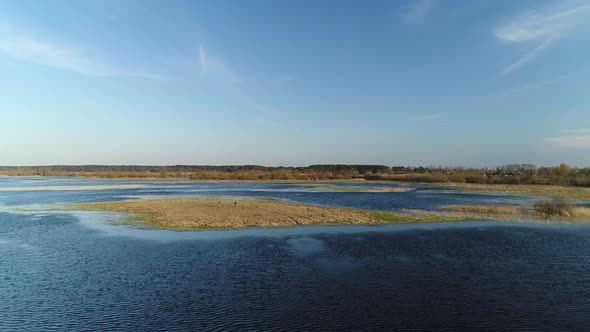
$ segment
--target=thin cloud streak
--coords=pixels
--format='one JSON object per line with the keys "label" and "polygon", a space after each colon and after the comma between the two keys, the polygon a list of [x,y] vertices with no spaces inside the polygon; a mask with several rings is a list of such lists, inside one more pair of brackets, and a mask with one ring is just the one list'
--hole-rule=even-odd
{"label": "thin cloud streak", "polygon": [[582,74],[587,71],[585,70],[574,73],[570,73],[557,77],[557,78],[541,81],[531,84],[518,88],[511,89],[504,92],[503,95],[508,95],[520,93],[528,91],[559,83]]}
{"label": "thin cloud streak", "polygon": [[17,60],[29,63],[77,73],[85,76],[102,77],[130,77],[155,80],[168,80],[166,77],[153,73],[138,71],[133,71],[123,70],[103,63],[70,48],[45,41],[27,37],[9,38],[4,38],[0,37],[0,53]]}
{"label": "thin cloud streak", "polygon": [[543,8],[533,11],[529,11],[513,18],[495,29],[494,34],[497,39],[505,42],[514,43],[528,41],[543,40],[557,37],[565,33],[579,23],[584,23],[590,12],[590,2],[586,1],[566,1],[557,6],[552,6]]}
{"label": "thin cloud streak", "polygon": [[502,75],[506,75],[509,74],[515,70],[533,60],[539,54],[550,46],[553,41],[552,39],[547,39],[531,51],[522,56],[518,60],[504,68],[501,72]]}
{"label": "thin cloud streak", "polygon": [[499,72],[503,75],[509,74],[533,60],[544,51],[553,46],[555,41],[564,37],[578,26],[587,23],[590,18],[590,1],[565,1],[555,5],[527,12],[516,16],[494,29],[493,34],[498,41],[508,44],[537,43],[536,47]]}

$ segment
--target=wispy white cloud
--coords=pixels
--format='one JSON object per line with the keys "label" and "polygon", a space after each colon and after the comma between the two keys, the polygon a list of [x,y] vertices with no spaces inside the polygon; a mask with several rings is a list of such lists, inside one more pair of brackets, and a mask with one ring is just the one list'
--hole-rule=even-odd
{"label": "wispy white cloud", "polygon": [[199,67],[202,75],[213,77],[219,79],[228,80],[234,82],[240,81],[239,76],[222,60],[216,57],[214,57],[201,46],[198,50],[198,57]]}
{"label": "wispy white cloud", "polygon": [[553,5],[535,10],[528,11],[512,18],[495,28],[493,33],[496,39],[507,44],[515,44],[530,43],[534,45],[532,49],[522,55],[515,61],[504,68],[500,73],[504,75],[510,73],[533,60],[541,53],[553,45],[555,41],[565,36],[572,31],[578,26],[589,22],[590,16],[590,1],[586,0],[571,0],[569,1],[563,1]]}
{"label": "wispy white cloud", "polygon": [[401,20],[407,24],[416,25],[423,24],[431,12],[433,8],[433,0],[413,0],[410,6],[405,14]]}
{"label": "wispy white cloud", "polygon": [[582,1],[562,1],[555,5],[531,11],[528,11],[513,18],[498,27],[494,30],[494,35],[499,39],[508,42],[519,42],[535,40],[543,40],[549,38],[555,38],[567,32],[577,24],[584,22],[590,11],[590,2],[586,0]]}
{"label": "wispy white cloud", "polygon": [[555,137],[547,138],[546,137],[545,142],[551,145],[559,148],[572,149],[590,149],[590,134],[573,134],[571,135],[564,135]]}
{"label": "wispy white cloud", "polygon": [[8,37],[0,36],[0,53],[17,60],[58,69],[65,70],[88,76],[103,77],[121,76],[160,80],[166,80],[166,77],[153,73],[147,72],[126,70],[118,68],[100,61],[73,48],[42,40],[29,37]]}

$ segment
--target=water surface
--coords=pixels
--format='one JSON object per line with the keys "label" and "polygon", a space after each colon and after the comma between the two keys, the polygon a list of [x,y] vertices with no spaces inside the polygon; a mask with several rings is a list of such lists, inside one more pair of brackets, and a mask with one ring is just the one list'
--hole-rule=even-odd
{"label": "water surface", "polygon": [[[55,206],[65,204],[169,196],[219,196],[276,198],[302,203],[394,211],[409,208],[437,209],[444,204],[530,204],[533,199],[498,195],[471,195],[456,193],[439,193],[423,186],[404,193],[390,192],[369,193],[314,190],[299,184],[172,184],[163,182],[149,188],[93,191],[42,191],[0,192],[0,331],[168,330],[360,330],[379,329],[398,330],[587,331],[590,326],[590,228],[586,226],[474,222],[445,224],[337,227],[333,226],[210,232],[180,232],[145,230],[109,224],[119,216],[109,213],[86,212],[22,211],[26,207]],[[44,178],[0,178],[0,187],[59,185],[96,185],[122,182]],[[155,184],[151,182],[127,181],[131,183]]]}

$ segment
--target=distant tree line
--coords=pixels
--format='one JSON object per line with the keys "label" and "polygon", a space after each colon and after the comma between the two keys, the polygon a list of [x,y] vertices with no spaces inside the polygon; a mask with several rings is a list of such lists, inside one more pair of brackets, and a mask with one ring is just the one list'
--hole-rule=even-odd
{"label": "distant tree line", "polygon": [[198,165],[150,166],[126,165],[111,166],[101,165],[87,165],[75,166],[65,165],[43,166],[0,166],[0,174],[16,176],[77,176],[111,178],[180,178],[198,180],[322,180],[355,179],[435,183],[468,183],[513,184],[565,185],[590,187],[590,168],[576,168],[563,164],[553,167],[537,167],[531,164],[515,164],[501,166],[493,169],[483,168],[402,166],[329,164],[321,164],[304,167],[271,167],[255,165],[228,165],[222,166]]}
{"label": "distant tree line", "polygon": [[590,187],[590,168],[573,168],[564,163],[554,167],[537,167],[531,164],[513,164],[498,167],[494,169],[482,168],[444,167],[407,167],[399,166],[391,167],[391,174],[375,174],[364,177],[373,180],[387,180],[421,182],[438,183],[450,182],[455,183],[508,184],[528,184],[551,185],[565,185]]}
{"label": "distant tree line", "polygon": [[304,168],[305,170],[309,170],[317,172],[330,172],[334,173],[351,172],[355,172],[360,174],[373,173],[391,173],[391,167],[382,165],[357,165],[335,164],[320,164],[318,165],[311,165]]}

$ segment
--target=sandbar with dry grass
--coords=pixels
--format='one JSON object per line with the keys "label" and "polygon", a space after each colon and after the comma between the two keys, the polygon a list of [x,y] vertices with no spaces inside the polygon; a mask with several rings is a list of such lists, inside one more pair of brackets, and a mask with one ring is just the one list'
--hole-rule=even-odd
{"label": "sandbar with dry grass", "polygon": [[513,216],[514,220],[524,217],[546,219],[559,218],[563,221],[590,221],[590,208],[577,206],[564,202],[539,201],[535,205],[531,206],[499,205],[451,205],[443,206],[441,210],[462,213],[468,213],[480,215],[486,215],[502,219],[502,216]]}
{"label": "sandbar with dry grass", "polygon": [[498,194],[524,196],[541,197],[550,197],[568,199],[580,201],[590,201],[590,188],[586,187],[547,185],[513,184],[466,184],[444,183],[435,183],[430,185],[442,187],[456,188],[463,192],[470,193]]}
{"label": "sandbar with dry grass", "polygon": [[401,223],[418,223],[474,220],[475,214],[456,214],[441,212],[411,211],[397,213],[323,207],[295,204],[280,201],[262,200],[255,200],[201,199],[183,199],[174,199],[141,200],[106,203],[97,203],[74,205],[71,209],[82,210],[107,211],[130,213],[130,221],[141,221],[142,225],[153,228],[180,230],[221,229],[234,229],[254,227],[289,227],[309,225],[367,225]]}

